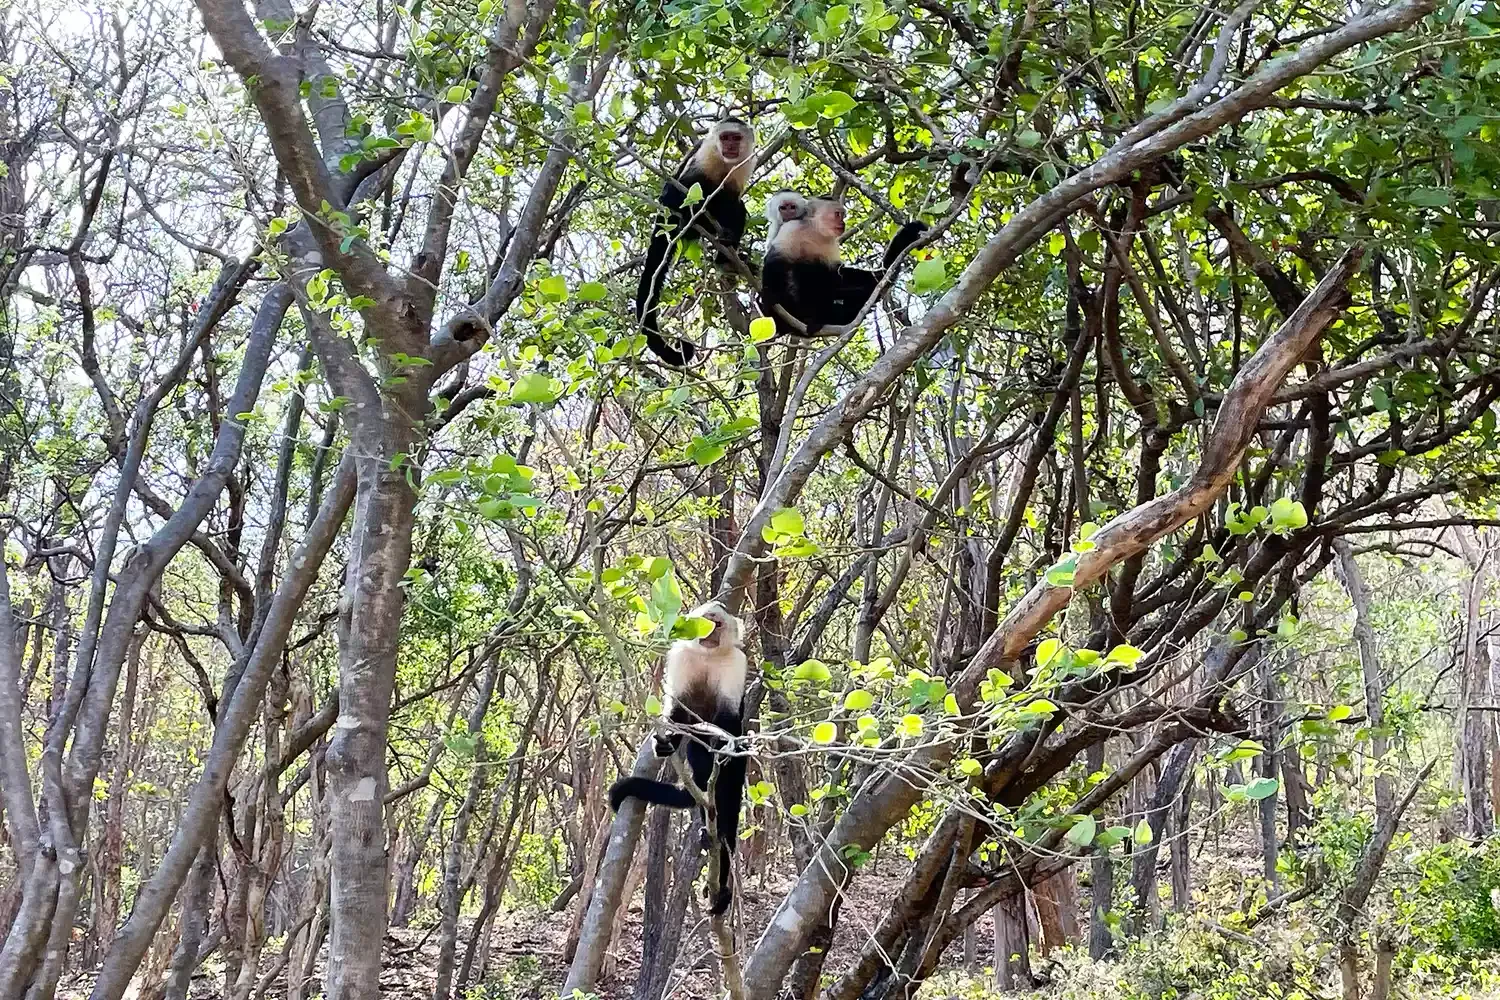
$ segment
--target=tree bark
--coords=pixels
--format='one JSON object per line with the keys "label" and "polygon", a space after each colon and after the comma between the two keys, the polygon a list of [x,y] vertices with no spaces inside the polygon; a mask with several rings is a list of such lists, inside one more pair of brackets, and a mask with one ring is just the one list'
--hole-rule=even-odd
{"label": "tree bark", "polygon": [[[1105,958],[1113,948],[1113,936],[1110,930],[1108,919],[1113,908],[1114,884],[1114,866],[1112,853],[1108,851],[1095,851],[1090,860],[1091,899],[1089,929],[1089,948],[1091,960],[1099,961]],[[1091,745],[1087,751],[1086,766],[1089,774],[1098,774],[1104,770],[1106,740]]]}
{"label": "tree bark", "polygon": [[[415,497],[403,468],[392,469],[387,454],[410,453],[414,430],[407,425],[391,440],[357,434],[353,449],[371,457],[359,459],[353,534],[346,584],[347,622],[339,653],[339,717],[325,757],[328,772],[331,827],[330,940],[324,990],[329,1000],[358,1000],[379,995],[387,910],[387,859],[383,803],[389,785],[385,754],[404,597],[400,584],[410,564]],[[425,411],[424,401],[409,400],[414,414]]]}
{"label": "tree bark", "polygon": [[1494,829],[1494,815],[1488,786],[1490,779],[1484,713],[1473,710],[1473,706],[1486,700],[1490,680],[1489,644],[1484,637],[1486,617],[1482,605],[1488,584],[1490,552],[1481,550],[1467,531],[1461,531],[1458,538],[1472,570],[1465,586],[1466,619],[1463,662],[1460,677],[1459,705],[1455,728],[1457,739],[1454,764],[1463,795],[1465,836],[1474,842],[1487,837]]}
{"label": "tree bark", "polygon": [[1156,928],[1160,910],[1158,880],[1156,871],[1160,848],[1170,812],[1174,809],[1196,755],[1198,739],[1189,739],[1174,746],[1168,754],[1145,817],[1153,834],[1151,842],[1138,848],[1133,858],[1132,880],[1138,915],[1137,935]]}
{"label": "tree bark", "polygon": [[94,896],[96,901],[93,961],[97,962],[108,950],[112,943],[120,912],[121,892],[120,878],[123,856],[125,816],[124,811],[125,790],[131,766],[135,703],[141,655],[146,635],[142,632],[128,651],[124,689],[120,701],[115,757],[106,799],[104,828],[95,862]]}
{"label": "tree bark", "polygon": [[1280,894],[1282,883],[1279,872],[1280,847],[1277,830],[1277,810],[1279,794],[1281,719],[1283,707],[1276,675],[1275,658],[1260,648],[1257,666],[1260,677],[1261,696],[1259,705],[1261,727],[1265,749],[1257,760],[1257,770],[1261,777],[1278,781],[1278,791],[1259,799],[1258,808],[1264,878],[1271,896]]}
{"label": "tree bark", "polygon": [[[486,772],[485,763],[486,755],[483,733],[484,723],[495,688],[500,662],[498,651],[491,659],[480,685],[476,703],[468,719],[468,733],[475,741],[474,758],[465,797],[454,820],[445,861],[441,900],[438,956],[434,974],[433,1000],[448,1000],[452,992],[452,982],[457,944],[458,919],[463,897],[460,881],[469,825],[484,787]],[[538,703],[542,698],[540,690],[537,696]]]}

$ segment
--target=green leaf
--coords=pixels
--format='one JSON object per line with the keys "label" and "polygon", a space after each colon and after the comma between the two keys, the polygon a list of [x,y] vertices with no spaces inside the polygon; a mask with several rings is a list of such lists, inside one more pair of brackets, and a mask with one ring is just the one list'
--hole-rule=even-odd
{"label": "green leaf", "polygon": [[727,455],[727,447],[723,444],[698,435],[689,445],[686,450],[687,457],[701,467],[706,467],[715,463]]}
{"label": "green leaf", "polygon": [[555,275],[542,279],[539,283],[539,290],[545,299],[554,302],[560,302],[566,300],[568,292],[566,281],[561,275]]}
{"label": "green leaf", "polygon": [[868,710],[874,704],[874,697],[870,691],[863,689],[857,689],[845,695],[844,704],[844,709],[853,712],[862,712]]}
{"label": "green leaf", "polygon": [[973,758],[964,758],[958,761],[957,766],[960,773],[969,777],[976,777],[982,773],[983,767],[979,761]]}
{"label": "green leaf", "polygon": [[1049,585],[1056,587],[1066,587],[1070,588],[1073,586],[1077,559],[1075,555],[1069,555],[1048,569],[1045,575],[1046,580]]}
{"label": "green leaf", "polygon": [[1327,717],[1327,721],[1332,722],[1340,722],[1350,717],[1353,713],[1353,708],[1348,705],[1338,705],[1329,711]]}
{"label": "green leaf", "polygon": [[1308,522],[1308,516],[1305,509],[1301,503],[1287,498],[1280,498],[1272,504],[1270,510],[1272,525],[1272,530],[1283,533],[1304,527]]}
{"label": "green leaf", "polygon": [[923,721],[920,716],[913,714],[907,714],[899,721],[899,726],[902,736],[913,738],[920,736],[923,730]]}
{"label": "green leaf", "polygon": [[1120,843],[1132,835],[1132,828],[1128,826],[1111,826],[1098,834],[1095,839],[1095,846],[1102,849],[1107,849]]}
{"label": "green leaf", "polygon": [[646,699],[645,706],[646,714],[653,716],[661,715],[662,710],[662,703],[655,695],[651,695]]}
{"label": "green leaf", "polygon": [[695,182],[688,190],[685,194],[684,201],[684,205],[692,205],[700,203],[704,197],[704,192],[700,183]]}
{"label": "green leaf", "polygon": [[830,119],[837,119],[846,114],[856,106],[856,100],[850,95],[841,91],[832,91],[825,94],[815,95],[812,101],[821,105],[820,113],[822,117]]}
{"label": "green leaf", "polygon": [[1045,699],[1039,699],[1030,703],[1023,708],[1023,711],[1030,714],[1050,714],[1058,711],[1057,705]]}
{"label": "green leaf", "polygon": [[911,283],[911,290],[918,294],[934,291],[943,287],[947,279],[944,261],[940,256],[935,255],[917,263],[913,273]]}
{"label": "green leaf", "polygon": [[801,513],[794,508],[781,508],[773,514],[770,520],[770,525],[777,533],[798,536],[804,535],[805,523]]}
{"label": "green leaf", "polygon": [[1259,777],[1248,783],[1245,787],[1245,793],[1251,800],[1259,800],[1264,799],[1276,793],[1279,787],[1279,782],[1276,778],[1266,777]]}
{"label": "green leaf", "polygon": [[1036,659],[1039,666],[1048,666],[1062,650],[1061,642],[1056,638],[1049,637],[1041,642],[1038,646],[1036,654]]}
{"label": "green leaf", "polygon": [[761,343],[772,338],[775,334],[776,328],[774,319],[770,317],[758,317],[749,324],[749,335],[752,343]]}
{"label": "green leaf", "polygon": [[945,696],[944,701],[944,710],[946,715],[955,717],[960,715],[960,709],[955,695],[950,693]]}
{"label": "green leaf", "polygon": [[1107,661],[1129,666],[1133,665],[1145,654],[1142,650],[1127,644],[1122,644],[1114,647],[1109,651],[1106,657]]}
{"label": "green leaf", "polygon": [[541,373],[530,373],[519,378],[511,389],[511,403],[545,405],[556,400],[561,394],[560,384],[555,384],[553,380]]}
{"label": "green leaf", "polygon": [[814,729],[812,738],[815,743],[824,744],[830,744],[837,738],[837,726],[832,722],[826,721],[818,724]]}
{"label": "green leaf", "polygon": [[1447,190],[1436,188],[1418,188],[1406,194],[1405,200],[1412,204],[1424,207],[1444,207],[1450,204],[1451,196]]}
{"label": "green leaf", "polygon": [[831,33],[840,31],[849,18],[849,10],[848,6],[841,4],[829,8],[824,17],[825,22]]}
{"label": "green leaf", "polygon": [[1066,236],[1061,232],[1053,232],[1049,238],[1048,249],[1049,254],[1054,257],[1060,256],[1066,247]]}
{"label": "green leaf", "polygon": [[1256,741],[1247,739],[1242,741],[1234,748],[1224,754],[1221,759],[1225,764],[1244,759],[1251,759],[1258,756],[1264,752],[1264,747]]}
{"label": "green leaf", "polygon": [[1033,148],[1039,144],[1042,138],[1039,132],[1032,129],[1026,129],[1017,135],[1016,140],[1019,145],[1028,149]]}
{"label": "green leaf", "polygon": [[467,97],[467,88],[461,84],[456,84],[449,87],[446,93],[446,99],[449,104],[458,104],[463,102]]}
{"label": "green leaf", "polygon": [[1151,844],[1154,838],[1152,829],[1147,819],[1142,817],[1135,826],[1133,834],[1133,839],[1136,844],[1143,846]]}
{"label": "green leaf", "polygon": [[1092,844],[1096,831],[1096,822],[1091,815],[1083,815],[1075,822],[1065,835],[1065,840],[1079,847],[1086,847]]}
{"label": "green leaf", "polygon": [[800,803],[794,804],[789,808],[789,814],[794,817],[800,817],[806,815],[808,810],[806,806]]}
{"label": "green leaf", "polygon": [[794,679],[808,681],[820,684],[828,682],[831,678],[831,673],[825,664],[818,660],[813,659],[804,662],[797,667],[793,675]]}
{"label": "green leaf", "polygon": [[580,299],[590,302],[604,301],[608,294],[608,289],[603,283],[591,281],[582,283],[578,289],[578,295]]}

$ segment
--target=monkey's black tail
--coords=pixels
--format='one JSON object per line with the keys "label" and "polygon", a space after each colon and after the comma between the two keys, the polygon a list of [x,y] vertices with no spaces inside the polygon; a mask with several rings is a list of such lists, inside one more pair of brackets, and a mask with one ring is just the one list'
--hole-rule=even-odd
{"label": "monkey's black tail", "polygon": [[672,366],[683,367],[691,363],[696,354],[696,347],[692,342],[685,340],[678,340],[679,347],[674,348],[653,326],[646,328],[647,346],[663,361]]}
{"label": "monkey's black tail", "polygon": [[661,333],[659,326],[659,303],[668,268],[668,255],[671,250],[671,241],[668,232],[658,230],[654,235],[647,253],[646,261],[638,287],[635,304],[637,319],[645,332],[648,348],[667,364],[680,367],[690,364],[696,354],[696,345],[682,339],[675,348]]}
{"label": "monkey's black tail", "polygon": [[915,220],[904,225],[893,238],[884,256],[882,263],[882,270],[888,270],[896,260],[921,238],[930,227],[926,224]]}
{"label": "monkey's black tail", "polygon": [[616,781],[610,788],[609,796],[612,810],[617,811],[625,799],[632,797],[639,798],[646,802],[681,809],[690,809],[696,805],[696,801],[690,792],[680,786],[642,777],[630,776]]}

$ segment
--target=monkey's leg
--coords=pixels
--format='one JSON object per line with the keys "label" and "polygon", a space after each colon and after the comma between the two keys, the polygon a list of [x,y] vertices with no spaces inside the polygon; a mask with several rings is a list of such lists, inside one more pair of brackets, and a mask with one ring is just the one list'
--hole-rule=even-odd
{"label": "monkey's leg", "polygon": [[[695,784],[703,791],[708,792],[712,776],[714,753],[702,743],[701,739],[694,738],[689,740],[686,750],[687,759]],[[700,847],[707,849],[711,844],[711,833],[709,828],[707,811],[699,808],[698,813],[700,820]]]}
{"label": "monkey's leg", "polygon": [[671,263],[669,257],[675,246],[680,227],[674,227],[670,230],[659,226],[655,231],[647,252],[646,260],[636,294],[636,312],[638,321],[650,332],[658,329],[658,309],[660,297]]}
{"label": "monkey's leg", "polygon": [[715,804],[717,835],[720,853],[719,883],[712,898],[712,912],[718,914],[727,910],[732,898],[731,884],[733,861],[737,851],[739,822],[744,788],[747,776],[747,758],[739,756],[721,758],[720,770],[715,790]]}

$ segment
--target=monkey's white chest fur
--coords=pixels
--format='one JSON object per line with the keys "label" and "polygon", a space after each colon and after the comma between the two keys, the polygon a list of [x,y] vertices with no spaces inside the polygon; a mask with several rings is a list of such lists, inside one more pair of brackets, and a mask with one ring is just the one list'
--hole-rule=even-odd
{"label": "monkey's white chest fur", "polygon": [[664,682],[665,710],[669,715],[675,706],[683,706],[704,721],[711,721],[721,707],[737,713],[745,688],[747,673],[747,658],[742,650],[731,645],[706,650],[694,641],[677,641],[669,650],[666,660]]}

